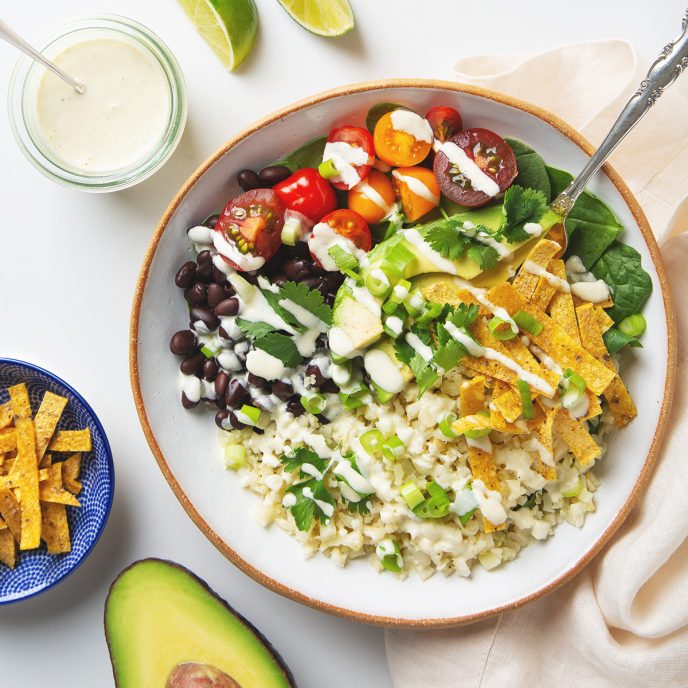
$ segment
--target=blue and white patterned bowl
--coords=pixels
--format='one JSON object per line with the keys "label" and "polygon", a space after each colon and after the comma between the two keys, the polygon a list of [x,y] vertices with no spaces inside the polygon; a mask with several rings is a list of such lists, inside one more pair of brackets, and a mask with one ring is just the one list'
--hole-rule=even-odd
{"label": "blue and white patterned bowl", "polygon": [[72,543],[72,552],[59,555],[49,555],[44,544],[37,550],[20,552],[17,565],[13,571],[0,563],[0,605],[6,604],[28,598],[52,587],[71,573],[86,559],[100,537],[109,516],[114,493],[114,468],[111,451],[104,429],[93,410],[80,394],[65,382],[50,372],[32,364],[15,360],[0,358],[0,404],[9,399],[6,389],[10,386],[24,381],[27,385],[34,414],[39,406],[44,392],[48,390],[68,398],[68,402],[57,429],[78,429],[90,427],[94,449],[83,457],[81,478],[83,489],[78,497],[81,504],[80,508],[66,507]]}

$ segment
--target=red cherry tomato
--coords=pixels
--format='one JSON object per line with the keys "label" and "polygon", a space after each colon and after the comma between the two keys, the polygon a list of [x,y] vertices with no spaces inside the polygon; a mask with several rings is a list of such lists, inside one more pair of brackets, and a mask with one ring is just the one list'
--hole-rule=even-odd
{"label": "red cherry tomato", "polygon": [[[337,234],[352,242],[356,247],[367,252],[371,249],[372,242],[371,235],[367,222],[357,213],[348,209],[339,209],[323,217],[320,224],[326,224]],[[312,249],[318,242],[317,234],[320,230],[316,224],[309,240],[309,248],[311,248],[311,254],[318,266],[323,267],[323,263]],[[334,263],[331,267],[325,266],[329,270],[336,270]],[[326,255],[322,260],[326,262]]]}
{"label": "red cherry tomato", "polygon": [[461,114],[456,109],[445,106],[435,106],[428,111],[425,117],[433,130],[434,136],[438,139],[443,142],[447,140],[463,129]]}
{"label": "red cherry tomato", "polygon": [[[518,173],[517,164],[512,148],[499,136],[490,130],[479,128],[471,128],[463,131],[450,138],[449,142],[453,143],[461,149],[469,159],[476,163],[482,172],[497,183],[499,193],[509,187]],[[460,205],[471,207],[479,207],[491,201],[494,196],[474,188],[470,180],[447,156],[441,148],[436,153],[433,170],[442,192],[451,200]]]}
{"label": "red cherry tomato", "polygon": [[258,262],[250,258],[261,258],[267,261],[272,257],[281,245],[281,231],[283,224],[284,209],[279,197],[273,189],[255,189],[243,193],[231,200],[221,214],[215,226],[215,231],[221,232],[229,246],[228,255],[220,251],[223,258],[228,264],[240,271],[249,271],[262,266],[248,267]]}
{"label": "red cherry tomato", "polygon": [[283,181],[273,187],[283,204],[285,208],[302,213],[316,224],[325,215],[337,208],[338,204],[336,193],[330,184],[313,168],[302,168]]}
{"label": "red cherry tomato", "polygon": [[[358,178],[354,183],[348,183],[339,177],[332,177],[332,184],[337,188],[343,190],[348,190],[367,177],[372,166],[375,160],[375,151],[373,138],[369,131],[364,128],[346,125],[332,130],[327,139],[327,143],[335,143],[339,142],[347,144],[352,147],[361,149],[368,154],[368,159],[367,163],[353,165]],[[327,151],[323,159],[327,160]]]}

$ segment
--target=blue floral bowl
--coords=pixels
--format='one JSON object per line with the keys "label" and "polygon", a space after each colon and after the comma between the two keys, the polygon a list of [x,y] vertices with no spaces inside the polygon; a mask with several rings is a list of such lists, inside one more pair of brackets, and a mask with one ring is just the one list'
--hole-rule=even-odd
{"label": "blue floral bowl", "polygon": [[57,429],[76,429],[90,427],[93,446],[92,451],[83,455],[81,478],[83,489],[78,497],[81,504],[81,508],[67,507],[67,512],[73,551],[59,555],[49,555],[44,544],[37,550],[20,552],[16,567],[12,570],[0,563],[0,605],[11,603],[33,596],[50,588],[66,577],[82,563],[93,549],[101,534],[109,516],[114,493],[114,468],[111,450],[104,429],[93,410],[80,394],[65,382],[50,372],[32,364],[15,360],[0,358],[0,404],[9,399],[6,388],[24,381],[28,387],[32,408],[35,413],[39,406],[44,392],[49,391],[67,397],[68,402]]}

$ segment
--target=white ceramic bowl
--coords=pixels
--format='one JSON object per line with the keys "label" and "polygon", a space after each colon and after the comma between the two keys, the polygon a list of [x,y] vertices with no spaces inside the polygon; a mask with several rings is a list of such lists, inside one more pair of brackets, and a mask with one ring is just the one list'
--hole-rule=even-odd
{"label": "white ceramic bowl", "polygon": [[257,169],[333,127],[347,123],[361,124],[369,107],[383,101],[402,103],[422,113],[434,104],[457,106],[467,126],[483,126],[533,145],[549,164],[576,173],[583,165],[592,147],[578,134],[556,117],[527,104],[476,88],[443,82],[413,80],[359,84],[322,94],[275,113],[234,138],[202,165],[176,196],[157,229],[143,266],[134,302],[131,336],[131,372],[133,389],[143,428],[161,469],[186,511],[211,541],[236,565],[270,589],[323,610],[370,623],[403,626],[445,626],[485,617],[530,601],[567,581],[587,564],[624,520],[646,482],[654,460],[672,396],[675,349],[675,337],[667,281],[655,242],[643,213],[625,185],[611,169],[597,175],[590,189],[604,199],[627,229],[622,239],[641,253],[644,267],[653,278],[654,290],[644,312],[648,322],[643,348],[630,352],[623,374],[638,407],[639,418],[611,438],[608,454],[595,470],[602,483],[596,494],[597,512],[589,514],[582,530],[563,524],[548,541],[527,547],[515,560],[489,574],[476,566],[472,578],[434,576],[423,583],[413,576],[404,581],[376,573],[367,561],[355,561],[343,570],[322,555],[306,561],[300,545],[279,528],[262,529],[252,517],[258,497],[241,488],[236,475],[223,469],[212,413],[186,413],[180,405],[177,387],[178,361],[168,351],[170,333],[187,326],[188,318],[181,293],[174,285],[175,270],[191,256],[185,230],[221,208],[239,189],[235,182],[237,171],[247,167]]}

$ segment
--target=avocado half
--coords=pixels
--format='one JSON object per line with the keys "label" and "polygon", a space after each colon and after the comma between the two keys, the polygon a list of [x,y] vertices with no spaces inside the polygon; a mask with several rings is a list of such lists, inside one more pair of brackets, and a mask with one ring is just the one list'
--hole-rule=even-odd
{"label": "avocado half", "polygon": [[[206,583],[185,568],[172,562],[156,559],[146,559],[134,563],[120,574],[111,586],[105,605],[105,632],[117,688],[169,688],[173,686],[213,686],[237,685],[241,688],[295,688],[291,673],[280,656],[261,633],[209,588]],[[207,665],[213,668],[209,673],[224,673],[234,681],[225,683],[168,683],[168,679],[177,666],[182,665]]]}

